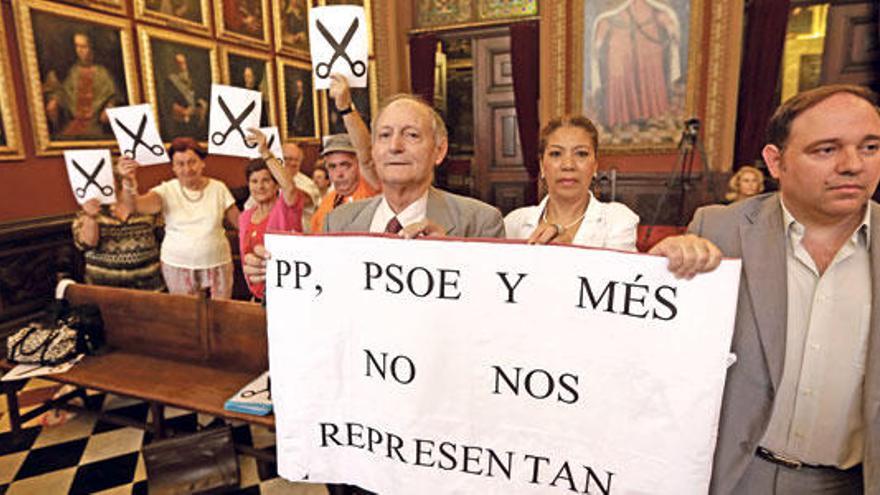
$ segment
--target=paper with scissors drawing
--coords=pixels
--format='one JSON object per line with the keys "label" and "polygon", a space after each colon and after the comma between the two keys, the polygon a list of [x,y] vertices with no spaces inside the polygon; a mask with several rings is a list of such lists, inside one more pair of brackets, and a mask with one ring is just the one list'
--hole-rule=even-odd
{"label": "paper with scissors drawing", "polygon": [[141,104],[107,109],[107,114],[122,155],[134,159],[141,165],[151,165],[170,162],[157,127],[152,106],[148,104]]}
{"label": "paper with scissors drawing", "polygon": [[336,73],[345,76],[352,88],[367,86],[368,51],[367,25],[364,8],[359,6],[329,6],[312,8],[309,12],[309,35],[315,85],[315,89],[328,89],[331,81],[330,74]]}
{"label": "paper with scissors drawing", "polygon": [[66,150],[64,154],[67,171],[74,197],[78,203],[82,204],[93,198],[98,198],[102,204],[116,204],[115,184],[112,171],[113,165],[109,149],[91,149],[89,150]]}
{"label": "paper with scissors drawing", "polygon": [[[275,157],[283,161],[283,153],[281,145],[280,136],[277,127],[265,127],[258,129],[266,135],[267,140],[267,144],[270,150]],[[259,158],[261,155],[258,147],[251,150],[250,158]]]}
{"label": "paper with scissors drawing", "polygon": [[247,158],[252,157],[252,150],[256,149],[256,145],[248,145],[246,138],[249,128],[258,128],[262,110],[262,97],[260,92],[236,87],[214,84],[211,91],[211,103],[209,121],[209,153],[214,154],[243,157]]}

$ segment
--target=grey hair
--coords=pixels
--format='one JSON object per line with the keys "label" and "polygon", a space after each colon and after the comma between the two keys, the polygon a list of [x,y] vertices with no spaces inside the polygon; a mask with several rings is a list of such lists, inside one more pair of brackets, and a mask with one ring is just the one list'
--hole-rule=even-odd
{"label": "grey hair", "polygon": [[430,105],[421,98],[415,95],[407,93],[399,93],[389,97],[383,101],[378,112],[372,120],[372,137],[375,141],[377,125],[379,119],[386,109],[392,104],[398,101],[410,101],[428,110],[432,117],[432,129],[436,143],[446,140],[448,136],[446,125],[439,113]]}

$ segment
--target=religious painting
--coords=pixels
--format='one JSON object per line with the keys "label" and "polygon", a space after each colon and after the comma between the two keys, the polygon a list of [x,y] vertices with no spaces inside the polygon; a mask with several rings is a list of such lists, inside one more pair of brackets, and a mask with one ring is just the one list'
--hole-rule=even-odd
{"label": "religious painting", "polygon": [[692,17],[699,26],[700,0],[583,0],[583,79],[581,101],[584,113],[595,122],[600,134],[600,146],[603,151],[650,152],[674,149],[681,136],[685,121],[693,116],[696,86],[694,64],[688,59],[694,52],[694,41],[700,38],[692,33]]}
{"label": "religious painting", "polygon": [[214,6],[218,35],[224,39],[248,43],[250,45],[258,45],[268,47],[269,43],[269,10],[268,0],[215,0]]}
{"label": "religious painting", "polygon": [[[352,102],[363,120],[369,128],[372,126],[373,104],[374,99],[373,95],[376,84],[375,63],[371,60],[368,81],[368,87],[364,88],[351,88],[351,92]],[[346,133],[346,129],[342,117],[339,115],[334,102],[330,99],[327,91],[322,91],[322,99],[324,107],[324,115],[323,130],[325,134],[333,134]]]}
{"label": "religious painting", "polygon": [[58,5],[40,0],[25,0],[14,4],[28,96],[38,154],[57,154],[61,149],[112,146],[115,141],[105,109],[136,103],[138,93],[133,44],[127,20],[94,12],[68,7],[59,10]]}
{"label": "religious painting", "polygon": [[260,91],[262,95],[262,109],[260,123],[260,127],[276,126],[277,122],[275,110],[274,86],[274,74],[271,57],[262,52],[229,47],[221,47],[221,60],[223,64],[224,82],[229,85],[252,90]]}
{"label": "religious painting", "polygon": [[310,49],[308,36],[309,32],[308,23],[308,14],[310,6],[310,0],[280,0],[273,2],[275,19],[275,45],[280,51],[308,58]]}
{"label": "religious painting", "polygon": [[208,118],[211,84],[220,81],[215,42],[159,29],[141,26],[139,30],[141,53],[147,98],[156,111],[160,133],[165,141],[184,136],[207,141]]}
{"label": "religious painting", "polygon": [[24,157],[20,132],[19,117],[16,101],[16,96],[13,91],[12,72],[12,67],[9,54],[9,49],[6,40],[5,24],[2,11],[0,9],[0,160],[16,160]]}
{"label": "religious painting", "polygon": [[210,32],[210,0],[135,0],[135,9],[137,18],[159,22],[167,26],[189,31],[205,33]]}
{"label": "religious painting", "polygon": [[313,86],[312,69],[310,63],[293,60],[279,59],[277,61],[277,68],[280,88],[281,122],[280,130],[284,140],[316,140],[318,136],[319,123],[316,91]]}

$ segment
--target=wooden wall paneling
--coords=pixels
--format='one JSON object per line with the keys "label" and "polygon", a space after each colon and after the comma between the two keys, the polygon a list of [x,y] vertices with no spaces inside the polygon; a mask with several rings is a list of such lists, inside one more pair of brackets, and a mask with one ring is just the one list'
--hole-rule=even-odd
{"label": "wooden wall paneling", "polygon": [[842,83],[864,85],[876,85],[880,79],[877,69],[880,65],[880,33],[876,1],[832,5],[829,12],[822,65],[822,74],[821,79],[823,84]]}

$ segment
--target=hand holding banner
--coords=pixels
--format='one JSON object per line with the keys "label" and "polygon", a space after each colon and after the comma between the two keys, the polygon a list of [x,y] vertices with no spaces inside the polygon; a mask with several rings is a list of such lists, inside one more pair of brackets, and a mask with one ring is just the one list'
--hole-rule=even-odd
{"label": "hand holding banner", "polygon": [[367,87],[368,47],[367,26],[364,8],[359,6],[344,6],[313,7],[309,13],[309,31],[311,54],[314,67],[315,89],[328,89],[331,81],[330,74],[337,73],[345,77],[351,87]]}
{"label": "hand holding banner", "polygon": [[150,165],[170,162],[165,149],[155,121],[152,105],[148,104],[127,106],[110,108],[106,110],[113,131],[118,143],[121,155],[135,160],[141,165]]}
{"label": "hand holding banner", "polygon": [[80,205],[93,198],[98,198],[102,204],[116,204],[115,183],[112,170],[113,164],[109,149],[93,149],[91,150],[68,150],[64,152],[67,171],[74,197]]}
{"label": "hand holding banner", "polygon": [[247,129],[258,128],[262,109],[262,97],[260,92],[236,87],[214,84],[211,91],[211,105],[209,121],[209,153],[249,158],[257,145],[247,143]]}

